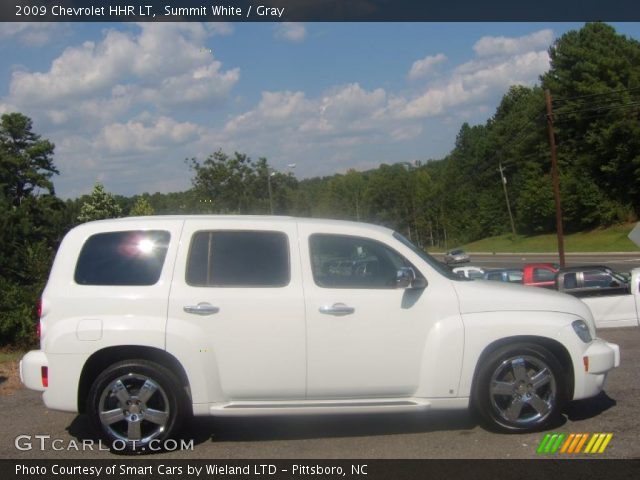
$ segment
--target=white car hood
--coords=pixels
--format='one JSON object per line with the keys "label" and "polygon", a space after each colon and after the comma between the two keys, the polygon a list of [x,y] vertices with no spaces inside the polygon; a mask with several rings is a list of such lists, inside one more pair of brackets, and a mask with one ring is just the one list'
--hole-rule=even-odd
{"label": "white car hood", "polygon": [[485,280],[479,280],[465,281],[452,281],[458,295],[461,314],[497,311],[548,311],[568,313],[576,315],[584,319],[589,323],[593,324],[593,318],[588,306],[580,300],[570,295],[543,288]]}

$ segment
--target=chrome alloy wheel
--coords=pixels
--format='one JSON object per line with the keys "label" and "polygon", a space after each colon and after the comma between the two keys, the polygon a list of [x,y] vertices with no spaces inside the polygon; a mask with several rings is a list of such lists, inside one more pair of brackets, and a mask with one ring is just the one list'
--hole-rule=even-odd
{"label": "chrome alloy wheel", "polygon": [[134,442],[138,444],[146,444],[163,433],[170,416],[169,400],[163,388],[151,378],[137,374],[128,374],[119,377],[112,381],[102,392],[99,402],[99,418],[104,429],[114,437],[125,442]]}
{"label": "chrome alloy wheel", "polygon": [[551,369],[545,362],[538,358],[526,355],[518,355],[509,358],[500,363],[492,375],[489,388],[492,407],[497,415],[511,424],[524,427],[542,423],[553,413],[557,398],[557,386],[556,379]]}

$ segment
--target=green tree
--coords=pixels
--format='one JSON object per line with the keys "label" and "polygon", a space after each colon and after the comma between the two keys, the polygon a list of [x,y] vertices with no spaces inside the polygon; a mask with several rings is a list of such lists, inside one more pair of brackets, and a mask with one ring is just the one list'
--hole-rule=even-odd
{"label": "green tree", "polygon": [[[640,42],[618,34],[613,27],[602,23],[589,23],[579,30],[570,31],[558,39],[550,48],[551,68],[542,78],[544,88],[550,89],[555,99],[556,134],[559,145],[559,160],[561,170],[565,175],[586,178],[590,192],[583,209],[591,209],[594,198],[601,196],[609,197],[608,209],[598,208],[598,218],[588,218],[588,224],[601,224],[616,220],[617,212],[634,211],[636,215],[640,214],[640,117],[637,106],[640,99]],[[568,198],[566,202],[580,202],[584,196],[579,195]]]}
{"label": "green tree", "polygon": [[258,177],[263,177],[259,198],[268,200],[267,183],[266,173],[258,174],[258,170],[264,168],[257,165],[246,155],[235,152],[233,156],[228,155],[219,149],[201,163],[194,158],[186,161],[190,168],[195,174],[192,183],[205,212],[218,213],[253,213],[257,202],[254,195],[257,194]]}
{"label": "green tree", "polygon": [[0,316],[0,345],[29,346],[36,342],[34,324],[36,302],[46,280],[54,250],[65,229],[65,204],[53,195],[54,190],[51,177],[58,173],[53,163],[54,145],[33,132],[31,119],[19,113],[3,114],[0,120],[0,245]]}
{"label": "green tree", "polygon": [[31,119],[20,113],[3,114],[0,120],[0,187],[13,206],[19,206],[25,198],[43,191],[50,194],[55,193],[51,177],[58,172],[53,163],[54,145],[33,132]]}
{"label": "green tree", "polygon": [[130,211],[130,216],[146,216],[155,214],[153,208],[145,196],[140,196],[135,202],[133,206]]}
{"label": "green tree", "polygon": [[113,218],[118,217],[122,215],[122,211],[115,198],[112,194],[106,191],[100,182],[96,182],[91,194],[88,198],[82,205],[78,217],[78,221],[82,223],[90,221]]}

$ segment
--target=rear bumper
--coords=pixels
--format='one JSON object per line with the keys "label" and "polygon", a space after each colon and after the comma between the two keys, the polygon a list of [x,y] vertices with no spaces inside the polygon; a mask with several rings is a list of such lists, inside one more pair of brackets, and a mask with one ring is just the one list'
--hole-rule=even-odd
{"label": "rear bumper", "polygon": [[27,353],[22,359],[19,364],[20,378],[22,382],[27,388],[38,391],[44,391],[47,389],[43,384],[43,378],[42,373],[43,367],[48,368],[48,362],[46,354],[42,351],[38,350],[34,350]]}
{"label": "rear bumper", "polygon": [[603,390],[608,372],[620,365],[620,350],[618,345],[610,343],[600,339],[595,339],[583,354],[582,358],[583,364],[580,373],[582,380],[582,391],[575,391],[574,399],[588,398],[596,395]]}

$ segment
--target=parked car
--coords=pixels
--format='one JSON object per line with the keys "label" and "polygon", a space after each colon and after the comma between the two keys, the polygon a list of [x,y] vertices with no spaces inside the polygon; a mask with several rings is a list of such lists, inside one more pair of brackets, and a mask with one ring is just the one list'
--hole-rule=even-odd
{"label": "parked car", "polygon": [[554,289],[556,288],[556,275],[558,271],[558,265],[551,263],[532,263],[530,264],[526,264],[523,268],[523,285]]}
{"label": "parked car", "polygon": [[470,265],[466,266],[456,267],[452,268],[452,272],[462,277],[473,279],[485,278],[484,277],[485,270],[481,267],[471,266]]}
{"label": "parked car", "polygon": [[444,256],[444,260],[446,264],[453,264],[469,262],[470,258],[468,254],[463,250],[459,249],[455,249],[446,252]]}
{"label": "parked car", "polygon": [[586,266],[561,269],[557,276],[557,287],[559,291],[568,293],[579,298],[588,305],[591,310],[598,328],[640,326],[640,269],[632,269],[629,281],[622,275],[605,266]]}
{"label": "parked car", "polygon": [[567,293],[580,297],[608,295],[629,293],[629,284],[627,279],[610,268],[606,266],[592,265],[586,266],[577,266],[564,268],[559,271],[556,277],[555,285],[558,290]]}
{"label": "parked car", "polygon": [[394,231],[373,225],[327,220],[245,216],[164,216],[117,219],[85,223],[69,231],[60,245],[40,304],[40,349],[26,353],[20,364],[20,376],[26,387],[41,391],[49,409],[87,413],[94,428],[120,449],[135,450],[174,436],[187,416],[231,416],[431,411],[467,408],[471,403],[489,429],[526,433],[554,423],[568,400],[590,398],[601,392],[608,372],[620,364],[619,346],[597,338],[592,314],[584,303],[568,295],[513,285],[465,281]]}
{"label": "parked car", "polygon": [[504,282],[513,283],[523,283],[523,271],[520,269],[494,269],[486,271],[485,270],[484,279],[488,280]]}

